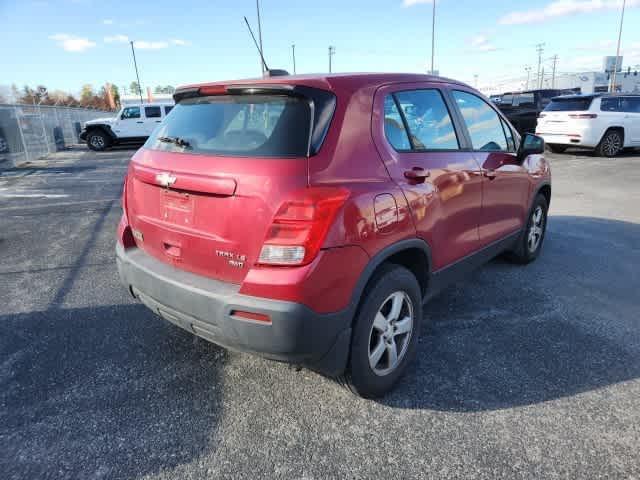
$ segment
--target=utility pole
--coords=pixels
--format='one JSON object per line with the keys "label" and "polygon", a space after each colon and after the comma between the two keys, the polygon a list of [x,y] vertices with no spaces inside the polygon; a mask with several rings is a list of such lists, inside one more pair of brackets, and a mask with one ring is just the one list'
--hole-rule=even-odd
{"label": "utility pole", "polygon": [[619,31],[616,54],[614,70],[611,77],[611,81],[610,92],[615,92],[615,87],[616,76],[618,65],[618,61],[620,53],[621,38],[625,9],[626,4],[626,0],[623,0]]}
{"label": "utility pole", "polygon": [[541,72],[540,82],[539,87],[541,89],[543,88],[544,76],[544,67],[543,65]]}
{"label": "utility pole", "polygon": [[[261,31],[261,24],[260,11],[259,0],[256,0],[257,17],[258,27],[258,38],[259,48],[261,53],[261,57],[263,56],[263,47]],[[261,58],[261,65],[262,72],[264,75],[265,71],[264,60],[263,62]]]}
{"label": "utility pole", "polygon": [[525,70],[527,73],[526,87],[525,90],[529,90],[529,86],[530,78],[531,67],[526,65]]}
{"label": "utility pole", "polygon": [[328,47],[329,65],[329,73],[333,72],[332,71],[332,57],[335,53],[335,46],[330,46]]}
{"label": "utility pole", "polygon": [[138,70],[135,54],[134,46],[134,42],[130,41],[134,64],[137,79],[138,87],[138,91],[140,99],[140,103],[143,104],[142,91],[142,84],[141,86]]}
{"label": "utility pole", "polygon": [[292,50],[293,67],[293,71],[295,75],[296,73],[296,67],[295,50],[295,44],[292,44],[291,46]]}
{"label": "utility pole", "polygon": [[538,54],[538,58],[537,75],[536,82],[538,86],[538,88],[542,88],[541,87],[542,82],[540,74],[541,72],[542,56],[544,49],[544,43],[540,43],[536,45],[536,50]]}
{"label": "utility pole", "polygon": [[558,59],[558,55],[557,54],[552,57],[553,66],[552,67],[552,88],[556,88],[555,87],[556,68]]}
{"label": "utility pole", "polygon": [[436,0],[432,0],[433,5],[432,14],[432,40],[431,63],[431,75],[434,75],[434,67],[435,45],[435,26],[436,4]]}

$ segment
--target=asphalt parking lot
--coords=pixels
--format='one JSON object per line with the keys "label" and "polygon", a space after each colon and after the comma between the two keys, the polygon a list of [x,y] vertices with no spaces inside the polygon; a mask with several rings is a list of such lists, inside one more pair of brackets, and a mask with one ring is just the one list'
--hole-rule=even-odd
{"label": "asphalt parking lot", "polygon": [[361,400],[319,374],[243,354],[228,352],[162,321],[130,297],[118,282],[114,259],[114,233],[121,211],[119,196],[130,149],[95,154],[79,149],[28,167],[6,170],[0,176],[0,470],[4,479],[61,478],[363,478],[639,478],[640,467],[640,155],[605,160],[588,154],[550,155],[554,179],[548,234],[539,260],[524,268],[497,259],[429,303],[425,312],[431,325],[421,338],[415,367],[390,396],[378,401]]}

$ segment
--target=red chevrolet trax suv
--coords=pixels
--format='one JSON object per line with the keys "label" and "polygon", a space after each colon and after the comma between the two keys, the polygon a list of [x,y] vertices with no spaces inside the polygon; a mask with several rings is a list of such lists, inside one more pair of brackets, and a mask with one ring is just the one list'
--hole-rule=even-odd
{"label": "red chevrolet trax suv", "polygon": [[130,162],[124,186],[123,215],[118,228],[117,263],[121,279],[133,295],[166,320],[219,345],[301,365],[338,378],[362,397],[376,397],[388,392],[404,372],[414,356],[423,319],[423,303],[446,286],[502,252],[518,263],[529,263],[541,253],[551,192],[549,166],[543,157],[544,141],[530,134],[521,139],[503,115],[486,98],[465,84],[439,77],[410,74],[345,74],[341,75],[287,76],[187,86],[175,91],[176,106]]}

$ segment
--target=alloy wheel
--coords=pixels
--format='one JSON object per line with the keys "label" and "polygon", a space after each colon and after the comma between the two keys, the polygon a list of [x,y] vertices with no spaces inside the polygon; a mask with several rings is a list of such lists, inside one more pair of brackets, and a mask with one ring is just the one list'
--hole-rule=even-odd
{"label": "alloy wheel", "polygon": [[104,146],[104,139],[99,135],[95,135],[91,137],[90,141],[91,145],[97,148],[103,148]]}
{"label": "alloy wheel", "polygon": [[542,208],[539,204],[533,212],[531,218],[529,231],[527,241],[527,246],[530,253],[535,252],[539,246],[543,235],[544,229],[544,213]]}
{"label": "alloy wheel", "polygon": [[615,156],[620,150],[622,146],[622,141],[620,136],[616,133],[609,133],[603,140],[602,151],[608,156]]}
{"label": "alloy wheel", "polygon": [[375,374],[381,376],[387,375],[396,369],[401,362],[408,348],[413,330],[414,324],[414,309],[410,298],[404,291],[397,291],[388,296],[376,313],[370,334],[369,343],[369,365]]}

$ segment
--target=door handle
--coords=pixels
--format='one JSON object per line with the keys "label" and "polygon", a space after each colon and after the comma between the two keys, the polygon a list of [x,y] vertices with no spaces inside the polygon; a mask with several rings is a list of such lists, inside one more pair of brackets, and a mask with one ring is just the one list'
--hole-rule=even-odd
{"label": "door handle", "polygon": [[138,121],[135,123],[141,124],[145,122],[142,121]]}
{"label": "door handle", "polygon": [[414,167],[410,170],[404,171],[404,175],[408,180],[416,182],[424,182],[425,179],[430,176],[430,171],[427,170],[421,167]]}
{"label": "door handle", "polygon": [[495,178],[496,178],[497,174],[494,170],[484,170],[483,173],[483,175],[487,178],[491,180]]}
{"label": "door handle", "polygon": [[157,123],[161,123],[161,121],[159,120],[154,121]]}

